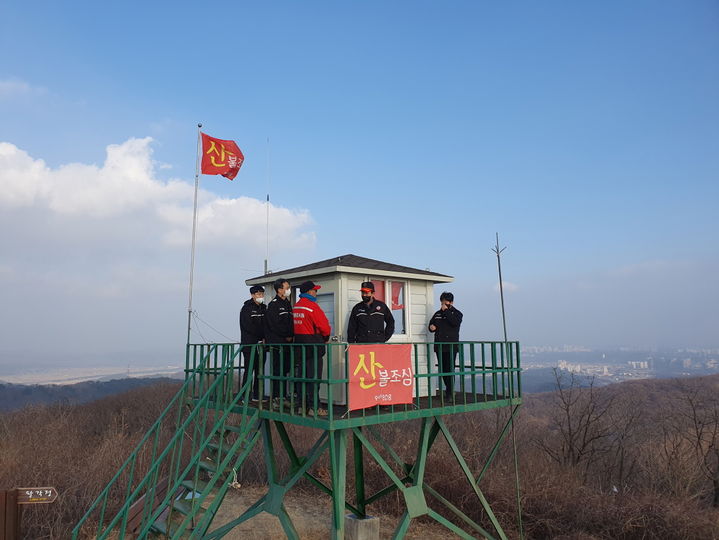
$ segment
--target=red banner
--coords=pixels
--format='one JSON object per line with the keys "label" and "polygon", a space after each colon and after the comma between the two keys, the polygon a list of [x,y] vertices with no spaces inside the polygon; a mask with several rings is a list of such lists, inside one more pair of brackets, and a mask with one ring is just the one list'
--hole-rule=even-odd
{"label": "red banner", "polygon": [[202,153],[201,170],[202,174],[213,175],[219,174],[231,180],[235,178],[240,169],[244,160],[244,156],[236,143],[231,140],[223,140],[211,137],[201,132],[202,142]]}
{"label": "red banner", "polygon": [[355,410],[380,405],[404,404],[412,403],[414,391],[414,379],[411,362],[411,354],[412,346],[408,344],[383,344],[365,345],[351,344],[348,348],[349,376],[349,410]]}

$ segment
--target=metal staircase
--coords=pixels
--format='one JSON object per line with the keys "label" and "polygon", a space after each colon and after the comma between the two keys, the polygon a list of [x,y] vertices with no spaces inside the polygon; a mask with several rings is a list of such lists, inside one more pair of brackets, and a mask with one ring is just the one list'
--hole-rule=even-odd
{"label": "metal staircase", "polygon": [[[239,388],[233,369],[240,353],[240,345],[208,345],[194,349],[193,369],[186,369],[186,380],[172,400],[73,531],[73,539],[90,536],[98,538],[146,538],[158,535],[169,538],[200,538],[205,535],[214,515],[242,464],[259,438],[259,410],[248,407],[249,383]],[[120,507],[113,507],[112,501],[124,499]],[[253,345],[251,363],[257,354]]]}

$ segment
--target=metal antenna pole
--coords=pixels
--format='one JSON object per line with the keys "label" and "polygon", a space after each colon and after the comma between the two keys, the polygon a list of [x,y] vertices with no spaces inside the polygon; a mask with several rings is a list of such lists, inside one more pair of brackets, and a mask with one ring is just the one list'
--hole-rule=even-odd
{"label": "metal antenna pole", "polygon": [[196,167],[194,194],[193,219],[191,249],[191,258],[189,282],[188,316],[187,325],[187,344],[189,345],[190,341],[192,306],[193,284],[195,257],[196,233],[197,217],[197,207],[200,165],[201,143],[201,135],[200,131],[202,124],[198,122],[197,129],[197,144]]}
{"label": "metal antenna pole", "polygon": [[266,256],[264,262],[264,275],[267,275],[269,270],[269,224],[270,202],[270,140],[267,136],[267,149],[266,172],[266,186],[267,190],[266,201]]}
{"label": "metal antenna pole", "polygon": [[[514,422],[514,414],[510,412],[511,431],[512,435],[515,475],[517,494],[517,509],[520,540],[524,538],[523,531],[521,501],[517,450],[516,447],[516,438]],[[503,283],[501,267],[501,254],[507,247],[500,248],[499,245],[498,233],[496,233],[496,242],[495,247],[491,250],[496,254],[497,260],[502,317],[503,329],[505,348],[507,348],[507,331],[505,309],[503,290]]]}
{"label": "metal antenna pole", "polygon": [[497,258],[498,271],[499,277],[499,284],[501,303],[502,320],[503,324],[504,341],[507,342],[507,332],[505,310],[504,298],[503,293],[503,284],[501,266],[501,259],[500,255],[507,247],[500,248],[499,246],[498,233],[496,233],[496,244],[492,251],[496,254]]}

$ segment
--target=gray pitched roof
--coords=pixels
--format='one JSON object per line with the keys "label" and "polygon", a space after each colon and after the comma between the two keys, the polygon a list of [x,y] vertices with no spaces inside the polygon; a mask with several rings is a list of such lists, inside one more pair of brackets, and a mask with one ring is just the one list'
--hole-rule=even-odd
{"label": "gray pitched roof", "polygon": [[[385,262],[373,259],[363,257],[352,254],[348,254],[296,267],[271,272],[271,276],[279,276],[340,266],[354,268],[371,271],[383,271],[400,272],[423,275],[429,277],[452,278],[450,276],[429,271]],[[259,276],[246,280],[249,282],[260,279],[267,276]]]}

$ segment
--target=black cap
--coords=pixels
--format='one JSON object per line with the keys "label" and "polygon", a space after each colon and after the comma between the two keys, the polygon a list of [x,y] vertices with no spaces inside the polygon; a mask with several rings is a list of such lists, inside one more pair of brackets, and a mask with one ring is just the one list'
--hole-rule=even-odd
{"label": "black cap", "polygon": [[445,300],[446,300],[453,303],[454,299],[453,293],[449,292],[442,292],[440,296],[440,301]]}
{"label": "black cap", "polygon": [[372,282],[363,282],[361,285],[361,289],[368,289],[374,292],[375,290],[375,288]]}
{"label": "black cap", "polygon": [[317,285],[316,285],[311,281],[304,281],[299,287],[300,292],[302,293],[306,293],[311,290],[314,289],[316,290],[321,288],[321,286]]}
{"label": "black cap", "polygon": [[250,290],[250,294],[254,294],[259,292],[263,292],[264,294],[264,289],[262,286],[256,285],[251,287],[250,286],[249,292]]}

